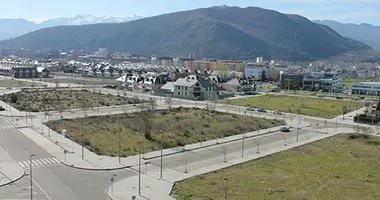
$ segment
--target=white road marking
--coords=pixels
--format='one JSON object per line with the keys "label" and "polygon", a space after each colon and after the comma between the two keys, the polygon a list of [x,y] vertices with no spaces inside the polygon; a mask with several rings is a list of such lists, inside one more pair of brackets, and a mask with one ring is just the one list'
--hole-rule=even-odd
{"label": "white road marking", "polygon": [[23,168],[27,167],[25,166],[24,166],[22,162],[18,162],[19,165]]}
{"label": "white road marking", "polygon": [[43,163],[38,160],[40,159],[37,159],[34,161],[38,163],[38,165],[43,165]]}

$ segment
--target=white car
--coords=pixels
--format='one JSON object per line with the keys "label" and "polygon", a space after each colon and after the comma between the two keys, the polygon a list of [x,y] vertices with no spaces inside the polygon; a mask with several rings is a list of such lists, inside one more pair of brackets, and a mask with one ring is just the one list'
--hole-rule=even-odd
{"label": "white car", "polygon": [[274,111],[272,111],[272,113],[278,115],[282,115],[282,113],[280,111],[276,110]]}
{"label": "white car", "polygon": [[286,126],[281,126],[283,127],[280,127],[279,131],[284,132],[290,132],[290,127]]}

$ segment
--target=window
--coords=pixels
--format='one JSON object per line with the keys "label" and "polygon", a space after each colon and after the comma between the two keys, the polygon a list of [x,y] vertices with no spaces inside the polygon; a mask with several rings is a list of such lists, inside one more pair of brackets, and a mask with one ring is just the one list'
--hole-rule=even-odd
{"label": "window", "polygon": [[187,89],[189,88],[185,87],[185,91],[187,91]]}
{"label": "window", "polygon": [[178,92],[178,96],[180,96],[180,92]]}

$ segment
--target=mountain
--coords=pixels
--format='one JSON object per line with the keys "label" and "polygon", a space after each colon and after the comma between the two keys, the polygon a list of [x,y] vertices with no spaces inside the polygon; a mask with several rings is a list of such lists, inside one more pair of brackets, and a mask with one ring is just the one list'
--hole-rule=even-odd
{"label": "mountain", "polygon": [[297,60],[310,60],[326,58],[341,55],[347,52],[353,53],[374,50],[369,46],[351,39],[343,37],[328,27],[320,24],[314,23],[303,17],[296,15],[283,14],[279,12],[255,7],[244,8],[220,6],[166,14],[137,20],[126,23],[112,24],[98,24],[78,26],[63,26],[41,29],[13,39],[0,42],[0,48],[25,48],[44,51],[60,49],[84,49],[92,52],[100,48],[106,48],[111,52],[120,51],[148,55],[159,55],[187,57],[191,51],[209,58],[234,59],[251,59],[258,56],[262,56],[268,59]]}
{"label": "mountain", "polygon": [[16,37],[39,29],[50,27],[66,25],[80,25],[102,23],[119,23],[126,22],[134,20],[141,19],[142,17],[135,15],[131,15],[127,17],[114,17],[110,16],[104,17],[98,17],[91,15],[78,15],[74,17],[62,18],[49,19],[41,22],[36,22],[30,21],[23,19],[0,19],[0,40],[8,39],[12,37]]}
{"label": "mountain", "polygon": [[313,22],[315,22],[321,24],[326,25],[330,27],[341,35],[345,37],[347,37],[360,41],[369,45],[373,48],[379,51],[380,51],[380,26],[374,26],[369,24],[361,23],[363,24],[344,23],[328,20],[317,20]]}

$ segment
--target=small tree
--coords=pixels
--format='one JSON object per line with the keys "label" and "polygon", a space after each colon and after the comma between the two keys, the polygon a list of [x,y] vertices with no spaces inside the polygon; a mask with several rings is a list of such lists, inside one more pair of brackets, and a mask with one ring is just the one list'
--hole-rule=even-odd
{"label": "small tree", "polygon": [[165,98],[166,103],[168,106],[169,112],[171,109],[173,104],[173,100],[171,95],[167,95],[166,100]]}
{"label": "small tree", "polygon": [[139,109],[138,116],[137,116],[140,120],[143,130],[144,134],[144,137],[149,140],[153,139],[152,138],[152,132],[154,124],[154,119],[156,108],[156,103],[151,97],[147,103],[145,103],[139,104]]}
{"label": "small tree", "polygon": [[87,110],[89,110],[93,107],[91,105],[85,97],[83,96],[80,103],[81,107],[84,112],[84,116],[87,116]]}
{"label": "small tree", "polygon": [[262,82],[266,82],[267,79],[266,72],[264,69],[261,74],[261,80]]}

